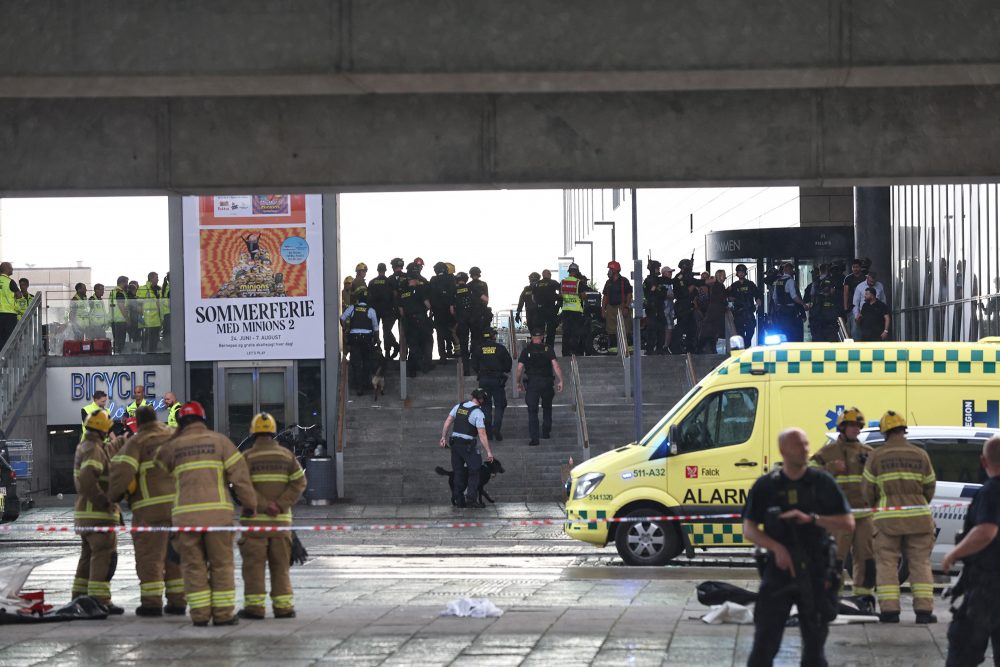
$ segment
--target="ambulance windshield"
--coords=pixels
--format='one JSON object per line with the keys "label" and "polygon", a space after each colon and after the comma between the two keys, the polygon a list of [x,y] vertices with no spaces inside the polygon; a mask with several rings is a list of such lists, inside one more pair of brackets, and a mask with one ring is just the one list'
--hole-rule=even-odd
{"label": "ambulance windshield", "polygon": [[675,404],[664,416],[643,438],[639,443],[640,446],[646,446],[652,443],[658,447],[668,435],[668,427],[673,417],[701,391],[700,385],[696,385]]}

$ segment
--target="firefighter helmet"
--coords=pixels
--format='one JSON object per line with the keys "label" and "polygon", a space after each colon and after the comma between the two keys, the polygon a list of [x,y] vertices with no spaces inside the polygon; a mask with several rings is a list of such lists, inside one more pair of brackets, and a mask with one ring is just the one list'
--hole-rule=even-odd
{"label": "firefighter helmet", "polygon": [[851,407],[843,410],[838,416],[836,427],[839,431],[844,425],[851,424],[856,424],[863,429],[866,423],[864,416],[857,407]]}
{"label": "firefighter helmet", "polygon": [[113,428],[113,423],[107,411],[100,409],[92,413],[87,419],[85,423],[85,427],[90,430],[98,431],[103,433],[107,433]]}
{"label": "firefighter helmet", "polygon": [[261,412],[254,417],[251,423],[250,430],[250,434],[268,434],[273,435],[277,433],[277,424],[275,418],[269,413],[265,412]]}
{"label": "firefighter helmet", "polygon": [[906,423],[905,419],[902,415],[890,410],[885,413],[882,417],[879,424],[879,429],[883,434],[898,428],[906,428]]}

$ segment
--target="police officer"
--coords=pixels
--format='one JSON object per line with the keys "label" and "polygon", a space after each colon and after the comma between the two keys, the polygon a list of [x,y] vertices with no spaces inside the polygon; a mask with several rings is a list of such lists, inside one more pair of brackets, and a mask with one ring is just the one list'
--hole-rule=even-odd
{"label": "police officer", "polygon": [[661,262],[649,258],[647,265],[648,274],[642,282],[644,305],[644,310],[647,320],[646,355],[660,354],[664,348],[665,327],[664,310],[665,289],[661,280],[660,272]]}
{"label": "police officer", "polygon": [[551,347],[554,347],[556,332],[559,322],[559,312],[562,304],[559,282],[552,280],[551,271],[544,269],[540,278],[534,285],[532,289],[532,301],[536,308],[537,326],[545,330],[545,343]]}
{"label": "police officer", "polygon": [[963,561],[963,569],[956,593],[952,619],[948,632],[948,646],[947,667],[959,667],[982,664],[987,645],[991,638],[995,664],[1000,664],[1000,606],[997,602],[1000,597],[1000,507],[1000,437],[995,436],[984,444],[980,461],[989,478],[976,494],[966,514],[961,541],[942,561],[942,568],[947,574],[959,558]]}
{"label": "police officer", "polygon": [[471,329],[471,336],[473,341],[480,341],[485,330],[491,323],[491,319],[487,314],[489,299],[488,283],[481,280],[481,269],[474,265],[469,271],[470,280],[468,284],[472,297],[472,303],[473,313]]}
{"label": "police officer", "polygon": [[541,275],[536,272],[531,272],[528,277],[528,284],[522,289],[516,311],[515,321],[518,325],[522,322],[521,313],[524,308],[527,318],[527,326],[529,331],[537,327],[538,322],[537,317],[538,310],[533,295],[535,287],[541,279]]}
{"label": "police officer", "polygon": [[772,295],[774,306],[774,319],[776,327],[784,334],[789,342],[803,342],[803,322],[799,316],[800,310],[806,308],[797,288],[794,276],[794,265],[787,262],[782,265],[782,273],[774,280]]}
{"label": "police officer", "polygon": [[[933,583],[930,559],[935,540],[935,527],[929,504],[935,493],[936,477],[927,453],[906,440],[906,420],[897,412],[889,411],[881,419],[879,428],[886,438],[886,442],[869,456],[863,474],[863,491],[867,506],[877,505],[879,509],[874,516],[874,545],[876,557],[876,595],[879,605],[881,623],[898,623],[900,616],[900,592],[898,566],[901,555],[908,560],[914,611],[917,624],[936,623],[933,611]],[[907,509],[887,509],[901,506]]]}
{"label": "police officer", "polygon": [[[184,404],[178,414],[179,429],[174,437],[161,445],[155,459],[156,464],[175,477],[174,505],[171,514],[173,526],[232,526],[234,508],[226,485],[231,485],[246,515],[255,515],[256,497],[246,462],[229,438],[208,429],[204,410],[200,403],[192,401]],[[197,626],[207,626],[210,620],[216,625],[235,625],[239,619],[234,615],[235,599],[233,533],[227,532],[180,532],[176,538],[180,555],[184,587],[192,621]]]}
{"label": "police officer", "polygon": [[[454,484],[452,490],[452,505],[459,507],[485,508],[478,496],[480,469],[483,463],[477,443],[477,438],[481,442],[487,454],[487,461],[492,463],[493,457],[486,429],[485,417],[482,405],[487,397],[487,392],[481,388],[475,388],[471,394],[471,400],[455,405],[444,422],[439,446],[443,448],[451,446],[451,462],[454,473]],[[448,431],[454,424],[454,428],[449,440]]]}
{"label": "police officer", "polygon": [[560,290],[562,301],[562,356],[567,357],[573,355],[583,356],[586,352],[585,343],[586,328],[584,318],[584,305],[583,298],[587,288],[586,278],[580,273],[579,266],[575,263],[571,263],[568,268],[568,276],[561,281]]}
{"label": "police officer", "polygon": [[[119,525],[120,511],[116,503],[109,501],[107,494],[111,453],[104,441],[114,425],[105,409],[94,411],[85,421],[85,437],[77,446],[74,458],[74,484],[77,495],[74,508],[74,524],[79,528],[98,527],[109,528]],[[122,614],[125,610],[112,603],[110,581],[117,563],[116,536],[114,532],[80,531],[82,546],[72,590],[73,598],[86,594],[102,605],[112,614]]]}
{"label": "police officer", "polygon": [[547,439],[551,437],[552,414],[552,403],[555,391],[563,392],[563,376],[553,348],[543,343],[543,332],[539,330],[531,331],[531,341],[521,352],[518,359],[516,378],[518,390],[525,393],[525,399],[528,410],[529,446],[539,446],[539,428],[538,409],[541,402],[542,414],[541,437]]}
{"label": "police officer", "polygon": [[[422,340],[423,342],[422,357],[425,361],[426,366],[425,373],[433,369],[434,325],[433,319],[429,316],[424,318],[422,326]],[[424,261],[421,257],[416,257],[412,264],[407,267],[409,275],[412,277],[411,267],[415,267],[419,291],[421,297],[429,302],[430,293],[429,282],[421,273],[424,266]]]}
{"label": "police officer", "polygon": [[456,322],[456,332],[465,375],[471,375],[473,371],[471,365],[470,352],[473,311],[473,294],[468,284],[468,275],[464,272],[459,272],[455,274],[456,284],[455,310]]}
{"label": "police officer", "polygon": [[759,289],[755,283],[747,278],[748,270],[746,264],[738,264],[735,269],[737,280],[729,287],[729,294],[733,304],[734,326],[743,340],[745,349],[751,347],[753,337],[757,323],[757,312],[762,303]]}
{"label": "police officer", "polygon": [[506,384],[513,361],[507,348],[497,340],[497,331],[491,327],[487,329],[483,343],[473,350],[471,361],[473,369],[477,374],[478,385],[488,393],[482,405],[484,411],[487,435],[492,440],[503,441],[502,428],[504,412],[507,406]]}
{"label": "police officer", "polygon": [[874,448],[859,441],[858,434],[866,425],[865,418],[858,408],[852,407],[841,412],[837,420],[838,437],[836,441],[825,446],[811,458],[810,465],[825,470],[832,475],[850,504],[855,520],[854,532],[845,532],[834,535],[837,543],[837,559],[842,569],[848,554],[852,554],[853,568],[853,594],[862,598],[857,603],[863,614],[875,614],[873,593],[876,579],[876,571],[873,548],[873,534],[871,513],[862,491],[862,477],[867,460]]}
{"label": "police officer", "polygon": [[429,281],[429,299],[433,315],[433,324],[436,335],[439,359],[444,360],[454,355],[453,340],[456,323],[455,318],[456,284],[454,275],[448,273],[447,265],[443,262],[438,262],[433,266],[435,274]]}
{"label": "police officer", "polygon": [[682,353],[689,352],[693,353],[697,351],[698,336],[695,315],[695,299],[697,288],[705,283],[699,278],[695,278],[692,269],[692,260],[684,258],[678,264],[678,271],[673,280],[674,306],[676,321],[673,336],[673,344],[677,352]]}
{"label": "police officer", "polygon": [[368,305],[367,289],[362,289],[355,292],[356,303],[348,307],[340,318],[347,331],[347,339],[350,351],[351,382],[359,396],[364,394],[371,387],[372,371],[372,358],[374,350],[379,344],[377,339],[379,327],[378,318],[374,308]]}
{"label": "police officer", "polygon": [[782,467],[759,478],[749,492],[743,514],[743,535],[766,553],[761,559],[761,584],[754,612],[754,643],[748,662],[749,667],[771,665],[779,649],[791,606],[796,603],[799,611],[799,626],[802,636],[802,665],[823,666],[827,664],[824,649],[829,623],[836,615],[836,597],[839,586],[830,533],[851,532],[855,525],[846,499],[834,480],[824,470],[808,467],[809,443],[804,431],[793,427],[782,432],[777,440],[783,461]]}
{"label": "police officer", "polygon": [[396,289],[392,279],[386,275],[386,263],[379,263],[377,267],[378,275],[368,283],[368,303],[375,311],[378,318],[382,324],[382,335],[386,359],[390,358],[398,354],[398,344],[392,330],[392,324],[396,321],[395,310],[395,299]]}
{"label": "police officer", "polygon": [[838,341],[836,323],[838,309],[836,298],[836,287],[829,273],[829,264],[823,262],[819,267],[819,274],[807,288],[805,299],[808,308],[810,332],[813,341],[822,342],[834,342]]}
{"label": "police officer", "polygon": [[[246,526],[289,527],[292,523],[292,508],[302,495],[307,484],[304,472],[295,456],[289,450],[274,439],[277,432],[277,421],[269,413],[261,412],[252,419],[250,430],[254,443],[245,456],[257,501],[255,516],[241,516],[241,523]],[[244,585],[244,606],[237,616],[248,619],[263,619],[265,615],[266,586],[265,570],[269,570],[271,579],[271,601],[275,618],[295,618],[295,612],[292,586],[289,574],[292,546],[292,534],[287,531],[268,533],[248,532],[239,539]]]}
{"label": "police officer", "polygon": [[[385,330],[391,334],[392,330],[398,319],[399,294],[407,284],[407,278],[403,270],[405,264],[401,258],[397,257],[392,259],[390,265],[393,273],[387,279],[388,285],[393,289],[393,306],[389,315],[383,319],[383,326]],[[392,349],[388,354],[388,358],[395,358],[399,353],[400,347],[394,335],[391,339],[393,341]],[[389,336],[387,333],[386,338],[386,343],[388,346]]]}
{"label": "police officer", "polygon": [[[172,435],[172,431],[157,420],[155,410],[150,406],[144,406],[136,411],[137,434],[125,441],[124,445],[111,460],[110,475],[107,494],[110,501],[116,502],[126,495],[133,514],[133,526],[156,527],[170,527],[175,490],[173,477],[153,464],[159,449]],[[182,574],[179,564],[167,559],[168,542],[171,536],[169,532],[135,532],[132,537],[135,549],[135,566],[140,585],[140,605],[135,611],[137,616],[151,617],[162,616],[164,611],[171,614],[184,615],[186,607]],[[162,607],[165,594],[168,605]]]}
{"label": "police officer", "polygon": [[398,310],[406,339],[408,352],[407,359],[407,375],[415,378],[418,371],[428,372],[432,369],[430,357],[424,357],[428,347],[426,338],[429,337],[429,319],[427,313],[431,306],[421,286],[418,264],[412,263],[407,266],[407,283],[399,293],[399,306]]}

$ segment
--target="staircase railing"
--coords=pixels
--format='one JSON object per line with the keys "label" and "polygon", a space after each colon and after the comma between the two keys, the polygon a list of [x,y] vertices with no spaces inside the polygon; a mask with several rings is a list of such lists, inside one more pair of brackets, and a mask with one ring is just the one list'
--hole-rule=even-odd
{"label": "staircase railing", "polygon": [[698,380],[694,365],[694,358],[691,352],[686,353],[685,367],[688,383],[688,390],[696,386]]}
{"label": "staircase railing", "polygon": [[345,428],[348,385],[348,363],[342,359],[340,365],[340,373],[338,381],[337,404],[337,425],[335,451],[336,481],[336,486],[338,498],[345,498],[344,484],[343,455],[345,447]]}
{"label": "staircase railing", "polygon": [[845,322],[843,317],[837,317],[838,337],[841,342],[850,339],[851,337],[846,327]]}
{"label": "staircase railing", "polygon": [[[512,360],[511,377],[516,378],[517,359],[519,354],[517,340],[514,316],[514,312],[508,312],[507,324],[508,324],[509,343],[508,347]],[[519,394],[516,382],[512,382],[512,397],[517,399]]]}
{"label": "staircase railing", "polygon": [[45,354],[41,311],[41,293],[36,293],[7,341],[0,351],[0,430],[4,430],[17,402],[21,398],[23,385],[44,361]]}
{"label": "staircase railing", "polygon": [[622,363],[624,380],[624,394],[626,398],[632,398],[631,361],[628,351],[628,340],[624,324],[624,320],[621,308],[616,308],[616,323],[618,346],[618,354]]}
{"label": "staircase railing", "polygon": [[399,350],[399,358],[400,380],[399,384],[400,392],[400,399],[404,401],[408,398],[408,382],[407,365],[408,347],[402,319],[399,319],[399,334],[398,338]]}
{"label": "staircase railing", "polygon": [[577,426],[578,442],[582,452],[583,460],[588,460],[590,457],[590,448],[589,433],[586,415],[586,411],[581,384],[579,369],[576,355],[571,355],[570,360],[570,369],[575,391],[575,404],[577,420]]}

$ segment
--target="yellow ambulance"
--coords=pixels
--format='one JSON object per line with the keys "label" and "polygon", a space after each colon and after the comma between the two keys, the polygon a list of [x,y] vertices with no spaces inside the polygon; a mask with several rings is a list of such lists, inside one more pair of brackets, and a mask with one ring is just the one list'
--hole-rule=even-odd
{"label": "yellow ambulance", "polygon": [[605,523],[602,518],[739,513],[754,481],[778,463],[777,433],[792,426],[806,430],[813,451],[819,451],[844,406],[856,406],[872,421],[890,409],[903,413],[911,425],[1000,427],[1000,338],[988,338],[976,343],[785,343],[735,352],[686,394],[640,442],[627,444],[575,467],[566,485],[567,536],[603,547],[612,541],[627,565],[662,565],[684,551],[691,555],[703,548],[745,546],[740,518],[683,521]]}

